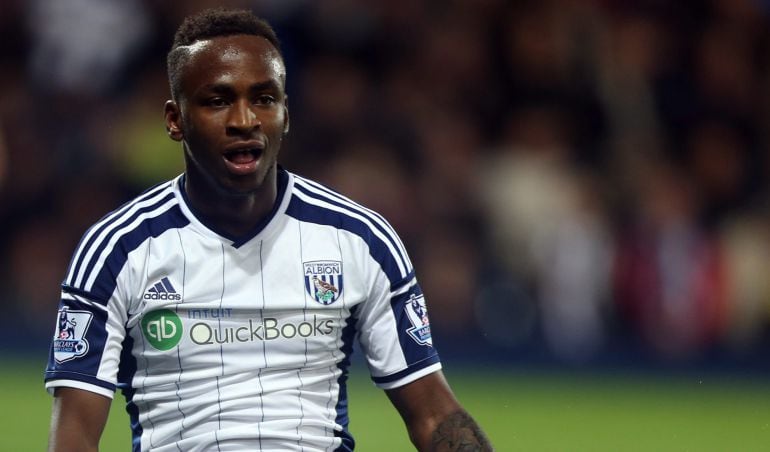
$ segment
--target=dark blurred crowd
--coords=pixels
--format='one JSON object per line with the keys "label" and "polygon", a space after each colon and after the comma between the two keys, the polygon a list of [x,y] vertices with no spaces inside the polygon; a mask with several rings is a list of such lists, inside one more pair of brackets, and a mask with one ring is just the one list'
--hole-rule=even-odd
{"label": "dark blurred crowd", "polygon": [[286,168],[326,183],[388,217],[407,244],[429,303],[433,327],[442,347],[487,346],[502,360],[537,354],[562,362],[589,363],[612,354],[637,354],[656,361],[685,362],[719,354],[737,359],[766,360],[770,335],[770,2],[763,0],[660,1],[564,0],[543,1],[287,0],[239,1],[85,0],[1,0],[0,13],[0,294],[5,316],[2,336],[4,348],[20,346],[30,338],[48,338],[53,330],[59,285],[76,242],[91,223],[149,186],[182,172],[181,150],[165,136],[161,105],[169,97],[164,61],[174,30],[186,14],[216,4],[251,8],[275,25],[287,60],[291,130],[280,160]]}

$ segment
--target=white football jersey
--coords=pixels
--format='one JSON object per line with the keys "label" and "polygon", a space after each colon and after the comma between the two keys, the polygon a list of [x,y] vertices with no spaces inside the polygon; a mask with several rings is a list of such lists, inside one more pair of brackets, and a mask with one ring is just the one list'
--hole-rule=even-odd
{"label": "white football jersey", "polygon": [[120,387],[126,397],[135,450],[182,451],[233,450],[353,450],[354,442],[348,431],[346,380],[354,339],[360,342],[375,385],[385,389],[401,386],[441,368],[432,340],[424,299],[402,242],[382,217],[323,186],[280,169],[278,198],[272,214],[244,238],[233,238],[204,224],[191,208],[184,192],[184,175],[153,188],[99,221],[85,233],[74,255],[63,284],[59,313],[46,372],[47,390],[63,386],[85,389],[110,397]]}

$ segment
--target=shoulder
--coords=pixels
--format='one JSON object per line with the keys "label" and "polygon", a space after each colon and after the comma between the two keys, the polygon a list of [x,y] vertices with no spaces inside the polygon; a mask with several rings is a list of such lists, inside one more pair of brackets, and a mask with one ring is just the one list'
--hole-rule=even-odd
{"label": "shoulder", "polygon": [[293,175],[293,182],[291,190],[291,201],[287,213],[301,221],[305,221],[331,225],[355,233],[381,235],[393,241],[397,240],[397,235],[388,221],[378,213],[360,204],[331,188],[319,183],[297,175]]}
{"label": "shoulder", "polygon": [[402,241],[391,225],[383,216],[329,187],[307,178],[292,174],[291,199],[286,213],[299,221],[333,227],[358,237],[367,248],[369,253],[380,265],[387,274],[392,283],[408,277],[412,272],[412,265]]}
{"label": "shoulder", "polygon": [[113,270],[125,261],[125,254],[134,249],[148,237],[158,235],[161,231],[180,226],[189,222],[180,211],[178,198],[176,194],[177,178],[151,187],[130,201],[109,213],[91,226],[82,237],[73,255],[65,280],[64,285],[86,291],[90,291],[96,276],[110,265]]}

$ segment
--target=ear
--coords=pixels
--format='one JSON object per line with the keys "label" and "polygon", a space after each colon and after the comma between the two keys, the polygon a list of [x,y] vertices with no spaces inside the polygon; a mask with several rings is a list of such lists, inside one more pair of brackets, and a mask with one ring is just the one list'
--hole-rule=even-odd
{"label": "ear", "polygon": [[183,140],[183,136],[181,111],[177,103],[172,100],[167,100],[164,106],[164,114],[167,133],[171,139],[178,142]]}
{"label": "ear", "polygon": [[285,137],[288,133],[290,128],[290,122],[288,104],[288,96],[284,96],[283,106],[284,110],[285,117],[284,118],[284,123],[283,134]]}

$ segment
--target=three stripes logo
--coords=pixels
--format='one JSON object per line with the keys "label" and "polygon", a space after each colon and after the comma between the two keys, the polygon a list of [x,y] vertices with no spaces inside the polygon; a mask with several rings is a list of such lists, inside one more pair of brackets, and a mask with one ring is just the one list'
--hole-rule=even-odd
{"label": "three stripes logo", "polygon": [[146,300],[162,300],[181,301],[181,295],[176,292],[176,291],[167,277],[164,277],[152,287],[145,292],[143,298]]}

